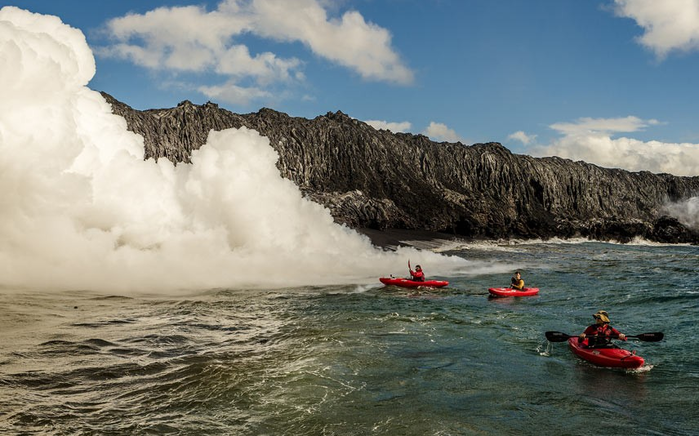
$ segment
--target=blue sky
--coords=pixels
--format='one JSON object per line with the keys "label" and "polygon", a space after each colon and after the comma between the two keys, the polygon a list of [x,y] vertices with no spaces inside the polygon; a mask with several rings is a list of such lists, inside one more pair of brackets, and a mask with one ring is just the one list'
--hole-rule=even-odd
{"label": "blue sky", "polygon": [[352,117],[394,130],[425,134],[437,141],[500,142],[515,152],[538,156],[555,155],[611,167],[698,176],[699,170],[699,0],[318,0],[114,1],[110,2],[3,0],[0,5],[13,5],[36,13],[56,15],[65,23],[82,31],[95,55],[98,70],[89,88],[106,92],[137,109],[172,107],[185,98],[199,104],[212,101],[236,113],[255,112],[263,106],[307,119],[339,109]]}

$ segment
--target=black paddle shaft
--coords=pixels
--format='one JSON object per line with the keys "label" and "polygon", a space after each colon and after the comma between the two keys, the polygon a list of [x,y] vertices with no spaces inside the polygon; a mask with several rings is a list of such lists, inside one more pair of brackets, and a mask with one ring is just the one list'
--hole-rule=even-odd
{"label": "black paddle shaft", "polygon": [[[626,335],[627,338],[632,338],[648,342],[656,342],[661,341],[664,337],[664,333],[660,332],[655,332],[651,333],[644,333],[637,335]],[[546,331],[545,335],[548,341],[553,342],[563,342],[574,336],[569,335],[561,332],[553,331]],[[618,336],[612,336],[611,339],[618,339]],[[591,335],[587,337],[595,337]]]}

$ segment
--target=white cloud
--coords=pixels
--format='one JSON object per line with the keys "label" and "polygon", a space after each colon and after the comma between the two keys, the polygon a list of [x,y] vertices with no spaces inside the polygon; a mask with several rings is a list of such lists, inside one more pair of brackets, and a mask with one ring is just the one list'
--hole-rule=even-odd
{"label": "white cloud", "polygon": [[[219,3],[216,10],[210,11],[198,6],[174,7],[161,7],[143,14],[131,14],[108,21],[106,30],[115,41],[113,45],[99,49],[98,54],[129,60],[137,65],[150,69],[197,73],[212,72],[227,76],[226,82],[243,88],[242,80],[252,80],[256,83],[253,87],[265,86],[272,83],[303,80],[302,61],[295,58],[282,58],[271,52],[251,54],[249,47],[235,40],[245,33],[280,42],[300,42],[320,57],[353,70],[366,80],[383,81],[409,85],[413,79],[412,71],[404,65],[399,56],[391,46],[391,35],[387,30],[365,20],[357,11],[348,11],[339,18],[328,17],[323,0],[226,0]],[[233,91],[231,98],[239,93]],[[238,100],[227,100],[234,103]]]}
{"label": "white cloud", "polygon": [[654,52],[659,59],[666,57],[672,50],[690,51],[699,49],[699,0],[615,0],[615,10],[617,15],[635,20],[638,25],[644,29],[644,34],[638,38],[639,43]]}
{"label": "white cloud", "polygon": [[366,123],[378,130],[381,129],[389,130],[393,132],[408,132],[412,127],[411,123],[406,121],[402,122],[392,122],[377,120],[367,120]]}
{"label": "white cloud", "polygon": [[[260,35],[283,41],[299,41],[305,44],[316,54],[355,70],[365,79],[409,84],[413,81],[413,73],[403,65],[399,57],[391,47],[391,36],[388,31],[372,23],[367,23],[357,11],[348,11],[339,19],[329,19],[319,0],[267,0],[252,2],[247,9],[253,27],[252,31]],[[227,0],[226,4],[239,6],[233,10],[241,10],[242,0]]]}
{"label": "white cloud", "polygon": [[430,124],[423,133],[430,138],[435,141],[458,142],[462,141],[462,139],[455,131],[451,129],[443,123],[430,122]]}
{"label": "white cloud", "polygon": [[143,14],[131,14],[108,21],[106,29],[118,43],[105,49],[102,54],[111,55],[127,59],[138,65],[150,68],[158,68],[191,71],[201,71],[216,64],[218,56],[225,51],[226,43],[232,35],[240,33],[246,29],[244,23],[217,12],[208,12],[202,7],[188,6],[171,8],[161,7]]}
{"label": "white cloud", "polygon": [[532,153],[541,156],[557,156],[574,160],[581,160],[605,167],[621,168],[632,171],[646,170],[657,173],[668,173],[678,175],[694,176],[699,174],[699,144],[685,143],[666,143],[658,141],[643,141],[626,137],[614,138],[612,133],[619,132],[627,133],[642,130],[647,126],[659,124],[658,120],[643,120],[636,117],[605,119],[584,118],[572,123],[557,123],[549,126],[564,136],[553,141],[550,145],[531,148]]}
{"label": "white cloud", "polygon": [[524,144],[524,145],[528,145],[536,140],[537,135],[529,135],[522,131],[518,131],[514,133],[509,135],[507,139],[518,141]]}
{"label": "white cloud", "polygon": [[237,80],[242,80],[250,76],[254,77],[257,84],[262,86],[272,84],[278,82],[289,82],[295,80],[303,80],[303,73],[296,71],[302,63],[297,59],[293,58],[289,59],[282,59],[273,54],[268,52],[259,54],[254,57],[251,56],[247,47],[242,45],[237,45],[228,49],[220,58],[218,63],[215,68],[217,73],[228,76],[232,79]]}
{"label": "white cloud", "polygon": [[648,120],[643,120],[634,116],[630,116],[622,118],[581,118],[574,122],[562,123],[555,123],[549,127],[566,135],[572,135],[597,133],[634,132],[644,130],[647,126],[660,124],[660,122],[654,119]]}

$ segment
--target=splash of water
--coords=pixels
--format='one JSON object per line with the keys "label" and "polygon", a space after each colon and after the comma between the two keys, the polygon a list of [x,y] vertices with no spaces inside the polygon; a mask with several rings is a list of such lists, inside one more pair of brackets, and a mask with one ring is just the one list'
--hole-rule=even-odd
{"label": "splash of water", "polygon": [[192,164],[174,165],[166,159],[144,161],[143,138],[127,130],[124,118],[115,116],[100,94],[86,87],[95,72],[95,60],[82,32],[63,24],[58,18],[31,13],[14,7],[0,9],[0,82],[4,86],[0,104],[0,285],[7,287],[64,289],[167,291],[218,288],[273,287],[321,284],[360,283],[398,270],[403,272],[406,258],[429,266],[430,274],[437,275],[467,265],[463,259],[403,248],[391,253],[373,247],[368,239],[334,222],[328,210],[305,199],[293,183],[281,177],[275,165],[278,155],[257,132],[243,128],[211,133],[206,144],[192,155]]}

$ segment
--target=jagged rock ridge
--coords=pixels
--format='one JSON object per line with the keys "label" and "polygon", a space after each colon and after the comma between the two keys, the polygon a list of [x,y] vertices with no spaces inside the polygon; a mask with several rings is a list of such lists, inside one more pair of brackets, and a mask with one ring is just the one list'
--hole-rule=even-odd
{"label": "jagged rock ridge", "polygon": [[209,131],[244,126],[266,136],[280,157],[277,165],[283,177],[293,180],[307,196],[329,208],[336,221],[354,228],[424,230],[448,233],[468,238],[514,238],[589,237],[594,239],[628,241],[637,236],[655,241],[678,243],[699,243],[699,233],[663,213],[663,204],[686,199],[699,194],[699,177],[686,177],[602,168],[591,164],[553,157],[541,158],[513,154],[499,143],[464,145],[460,143],[436,143],[423,136],[378,130],[341,112],[331,113],[311,119],[297,118],[268,109],[248,114],[236,114],[209,103],[197,106],[186,100],[174,108],[138,111],[103,93],[115,113],[124,117],[130,129],[144,137],[146,158],[167,158],[174,162],[189,162],[191,152],[205,143]]}

